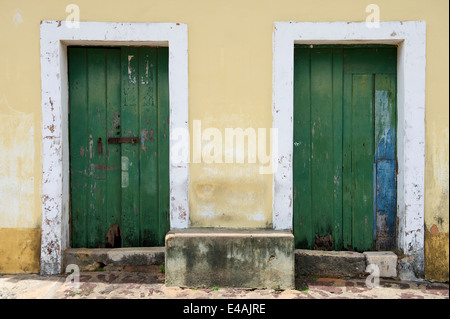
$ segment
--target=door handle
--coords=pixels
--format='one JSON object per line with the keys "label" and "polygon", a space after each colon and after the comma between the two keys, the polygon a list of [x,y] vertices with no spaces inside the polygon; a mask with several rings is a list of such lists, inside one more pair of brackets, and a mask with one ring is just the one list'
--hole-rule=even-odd
{"label": "door handle", "polygon": [[138,137],[112,137],[108,138],[108,143],[111,144],[129,143],[134,144],[138,142]]}

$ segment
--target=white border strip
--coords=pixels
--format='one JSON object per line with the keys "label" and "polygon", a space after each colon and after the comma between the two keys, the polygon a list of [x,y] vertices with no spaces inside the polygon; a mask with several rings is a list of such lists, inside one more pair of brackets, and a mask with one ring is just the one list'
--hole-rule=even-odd
{"label": "white border strip", "polygon": [[[103,45],[169,45],[169,53],[170,133],[175,128],[188,129],[188,52],[187,25],[176,23],[120,23],[98,22],[80,22],[79,28],[72,28],[64,21],[42,21],[40,26],[42,106],[42,165],[43,173],[42,198],[41,274],[54,274],[61,273],[63,251],[69,246],[69,167],[67,58],[66,49],[68,45],[76,44]],[[189,163],[170,163],[170,228],[188,228],[189,216],[188,190],[189,186]],[[183,145],[186,151],[190,150],[189,145]]]}
{"label": "white border strip", "polygon": [[398,102],[398,179],[397,202],[398,232],[397,237],[398,249],[415,257],[416,272],[423,273],[424,245],[424,180],[425,158],[425,101],[426,23],[422,21],[412,21],[408,22],[380,22],[380,28],[368,28],[364,22],[327,22],[323,23],[307,22],[275,22],[273,37],[273,127],[279,130],[278,157],[278,170],[274,173],[273,186],[273,229],[292,229],[293,213],[292,182],[293,108],[293,63],[294,43],[319,44],[373,43],[384,44],[398,44]]}

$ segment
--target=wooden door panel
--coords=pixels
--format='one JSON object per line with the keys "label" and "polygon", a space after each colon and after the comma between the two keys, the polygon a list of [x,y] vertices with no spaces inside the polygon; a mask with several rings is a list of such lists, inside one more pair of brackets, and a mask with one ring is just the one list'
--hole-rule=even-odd
{"label": "wooden door panel", "polygon": [[[396,180],[392,168],[396,161],[396,108],[395,95],[396,49],[392,47],[382,47],[316,46],[312,47],[299,45],[294,49],[294,140],[293,151],[294,231],[296,248],[371,250],[374,246],[374,240],[386,236],[386,247],[392,244],[395,215],[395,198]],[[320,242],[327,244],[321,247]]]}
{"label": "wooden door panel", "polygon": [[[169,189],[168,175],[169,145],[168,52],[167,48],[137,48],[133,47],[111,48],[89,47],[68,47],[69,69],[69,108],[71,183],[71,229],[72,247],[103,247],[117,244],[107,238],[112,235],[119,238],[120,246],[127,247],[163,245],[165,233],[169,230],[168,216],[169,204]],[[127,138],[137,137],[136,142]]]}

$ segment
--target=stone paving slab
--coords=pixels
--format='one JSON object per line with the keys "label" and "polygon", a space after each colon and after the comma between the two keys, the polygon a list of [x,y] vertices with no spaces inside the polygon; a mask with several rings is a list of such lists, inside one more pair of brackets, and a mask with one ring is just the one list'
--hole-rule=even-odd
{"label": "stone paving slab", "polygon": [[80,285],[77,289],[67,282],[67,275],[48,276],[32,275],[0,275],[0,299],[39,299],[43,298],[54,299],[449,299],[449,287],[448,283],[414,282],[397,281],[390,279],[380,279],[378,288],[368,288],[365,278],[351,278],[347,279],[310,276],[296,278],[296,290],[258,289],[245,289],[214,287],[193,289],[187,288],[167,288],[164,283],[164,274],[160,272],[107,272],[81,272],[79,279]]}

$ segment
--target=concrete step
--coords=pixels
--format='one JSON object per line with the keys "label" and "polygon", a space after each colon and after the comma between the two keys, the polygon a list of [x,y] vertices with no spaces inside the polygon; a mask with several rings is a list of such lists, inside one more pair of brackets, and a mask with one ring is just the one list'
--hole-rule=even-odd
{"label": "concrete step", "polygon": [[209,230],[190,229],[171,231],[166,235],[166,271],[165,275],[167,287],[209,287],[213,286],[246,288],[291,289],[295,286],[294,269],[294,238],[291,232],[287,231],[263,230]]}
{"label": "concrete step", "polygon": [[380,277],[388,277],[393,278],[397,277],[397,270],[398,258],[396,254],[390,251],[375,251],[373,252],[365,252],[363,253],[365,257],[367,267],[370,267],[371,265],[375,265],[379,268],[375,271],[378,271]]}
{"label": "concrete step", "polygon": [[325,251],[313,250],[295,249],[295,257],[296,265],[295,267],[297,276],[308,275],[330,276],[343,277],[351,277],[360,275],[364,273],[366,268],[365,256],[361,253],[348,251]]}
{"label": "concrete step", "polygon": [[64,270],[69,265],[74,264],[78,266],[81,271],[96,271],[100,270],[111,271],[126,271],[149,272],[161,267],[164,263],[165,257],[165,247],[140,247],[138,248],[99,248],[95,249],[77,248],[66,249],[63,256]]}
{"label": "concrete step", "polygon": [[[314,275],[336,277],[355,277],[364,276],[373,271],[368,265],[375,264],[378,268],[380,277],[387,278],[395,278],[403,273],[398,273],[398,264],[397,255],[392,252],[366,252],[362,253],[345,251],[326,251],[295,249],[293,253],[295,260],[295,276]],[[143,247],[141,248],[110,248],[88,249],[84,248],[72,249],[66,249],[64,253],[64,269],[71,264],[77,265],[81,271],[94,271],[98,270],[115,271],[130,271],[147,272],[159,270],[165,262],[165,247]],[[281,255],[272,256],[271,252],[267,260],[274,260],[278,258],[277,262],[281,262]],[[204,246],[206,237],[199,237],[199,244]],[[252,253],[248,258],[241,254],[242,258],[251,260],[256,254]],[[215,263],[215,272],[220,271],[220,264]],[[249,244],[241,239],[238,244],[245,246]],[[237,237],[228,231],[228,238]],[[220,253],[224,249],[220,248],[215,249]],[[247,233],[248,239],[251,233]],[[174,269],[179,268],[180,263]],[[241,236],[246,233],[241,232]]]}
{"label": "concrete step", "polygon": [[295,249],[296,275],[312,275],[342,277],[353,277],[364,276],[369,273],[375,276],[386,278],[393,278],[397,277],[397,256],[394,252],[388,251],[374,251],[361,253],[349,251],[327,251],[311,250]]}

